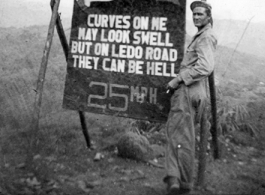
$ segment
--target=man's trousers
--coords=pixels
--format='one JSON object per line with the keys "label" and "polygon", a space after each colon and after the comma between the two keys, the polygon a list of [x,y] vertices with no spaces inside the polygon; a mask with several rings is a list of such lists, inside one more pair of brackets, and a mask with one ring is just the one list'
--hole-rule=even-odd
{"label": "man's trousers", "polygon": [[202,113],[205,109],[206,99],[206,86],[204,80],[195,83],[189,86],[182,84],[175,90],[171,98],[171,107],[166,126],[167,142],[168,140],[166,151],[166,176],[164,179],[165,183],[167,179],[171,177],[175,178],[178,182],[180,188],[185,189],[192,189],[193,185],[193,178],[195,162],[195,124],[199,123]]}

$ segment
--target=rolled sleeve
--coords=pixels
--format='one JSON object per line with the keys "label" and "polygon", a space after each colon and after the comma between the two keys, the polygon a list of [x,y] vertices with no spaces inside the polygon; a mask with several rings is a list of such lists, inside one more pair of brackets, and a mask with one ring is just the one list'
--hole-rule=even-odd
{"label": "rolled sleeve", "polygon": [[185,84],[188,85],[192,84],[193,82],[201,80],[210,75],[214,68],[214,52],[216,48],[216,40],[214,37],[210,36],[205,36],[199,39],[197,43],[195,49],[195,50],[197,54],[197,59],[195,63],[191,66],[187,67],[180,71],[180,75]]}
{"label": "rolled sleeve", "polygon": [[181,78],[185,84],[185,85],[189,85],[193,83],[193,79],[189,73],[189,70],[187,69],[184,70],[179,73],[179,74]]}

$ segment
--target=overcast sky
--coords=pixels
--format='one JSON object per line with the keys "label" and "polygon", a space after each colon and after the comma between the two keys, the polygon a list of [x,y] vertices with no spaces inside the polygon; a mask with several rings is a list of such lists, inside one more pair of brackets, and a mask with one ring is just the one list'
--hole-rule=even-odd
{"label": "overcast sky", "polygon": [[[254,17],[251,22],[265,22],[265,0],[208,0],[207,2],[211,4],[213,8],[213,17],[217,19],[224,19],[239,20],[243,20],[247,21],[254,16]],[[61,6],[66,6],[70,9],[68,13],[62,13],[63,17],[65,15],[69,15],[70,10],[72,9],[73,3],[74,0],[61,0]],[[195,0],[187,0],[187,19],[191,19],[191,12],[189,8],[189,5]],[[34,1],[45,1],[50,2],[50,0],[31,0]]]}
{"label": "overcast sky", "polygon": [[[252,21],[254,22],[258,22],[265,21],[265,0],[208,0],[207,2],[211,4],[213,8],[213,16],[218,19],[227,19],[244,20],[248,20],[254,16],[254,17]],[[189,6],[192,1],[193,3],[193,0],[187,0]],[[192,14],[189,10],[187,14],[190,12],[190,16]]]}

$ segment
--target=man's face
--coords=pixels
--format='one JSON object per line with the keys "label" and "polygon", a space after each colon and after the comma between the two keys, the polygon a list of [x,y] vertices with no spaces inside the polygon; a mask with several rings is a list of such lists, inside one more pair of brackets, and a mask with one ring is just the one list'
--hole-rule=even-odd
{"label": "man's face", "polygon": [[195,7],[193,10],[193,21],[195,26],[199,28],[202,28],[209,23],[210,19],[209,15],[208,17],[206,13],[206,8],[202,7]]}

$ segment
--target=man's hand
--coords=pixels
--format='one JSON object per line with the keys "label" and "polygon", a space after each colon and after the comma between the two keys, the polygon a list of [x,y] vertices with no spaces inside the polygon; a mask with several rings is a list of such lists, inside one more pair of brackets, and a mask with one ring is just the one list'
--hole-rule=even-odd
{"label": "man's hand", "polygon": [[168,90],[172,90],[176,89],[183,80],[182,79],[180,76],[181,75],[178,75],[167,84],[167,88]]}

